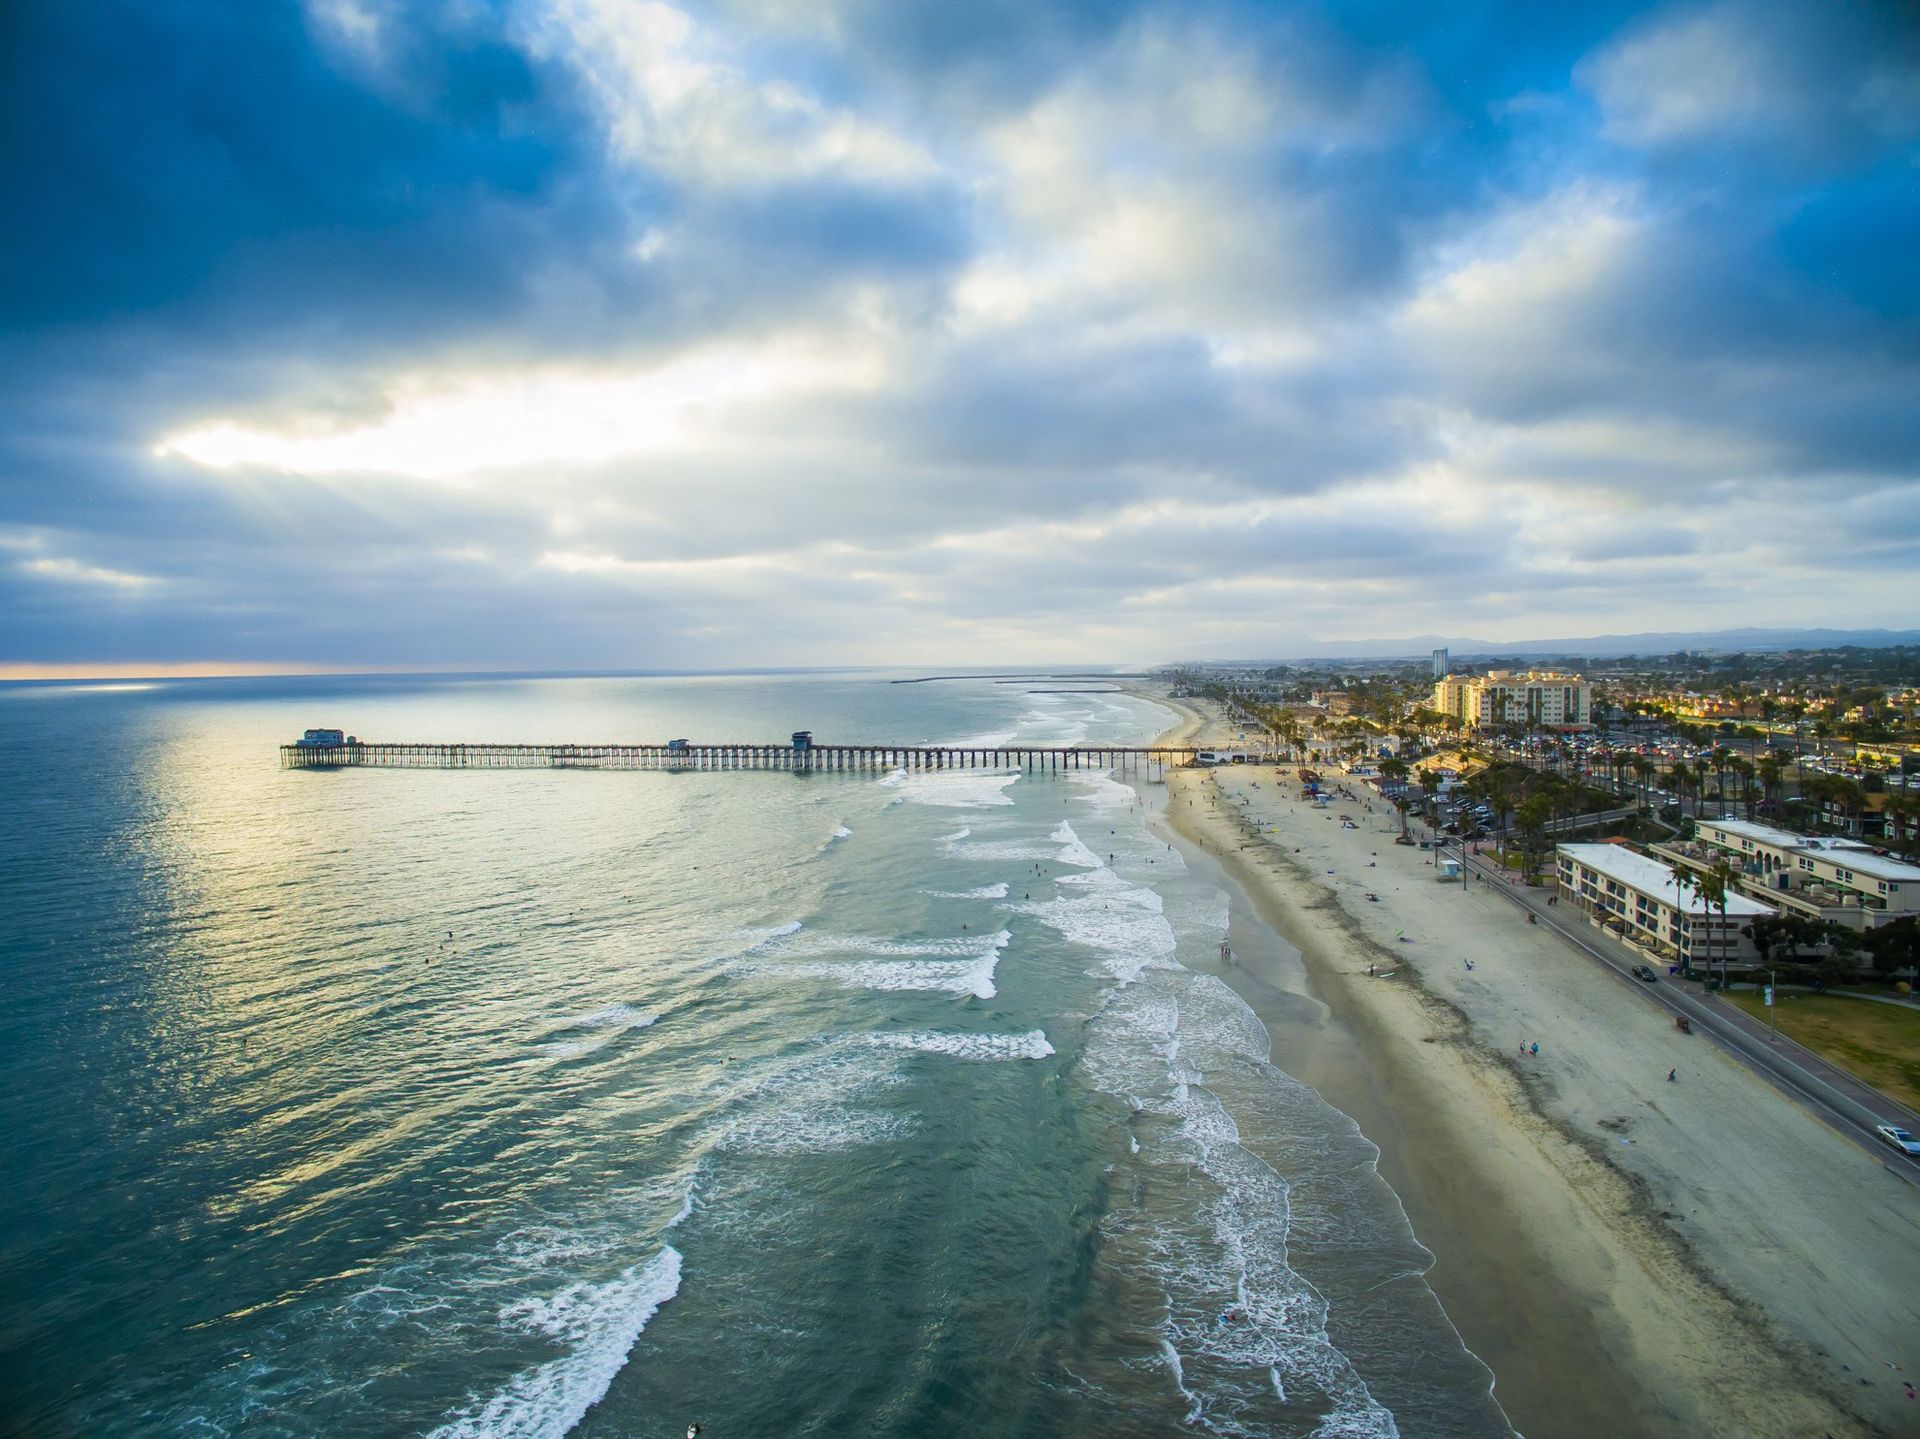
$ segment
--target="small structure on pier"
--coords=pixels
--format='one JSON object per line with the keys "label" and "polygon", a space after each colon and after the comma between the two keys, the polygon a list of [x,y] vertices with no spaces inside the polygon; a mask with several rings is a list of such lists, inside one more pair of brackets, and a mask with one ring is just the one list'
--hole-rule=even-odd
{"label": "small structure on pier", "polygon": [[295,742],[296,747],[309,749],[320,748],[335,748],[354,743],[354,739],[338,729],[310,728],[305,730],[301,738]]}
{"label": "small structure on pier", "polygon": [[801,730],[792,732],[791,737],[792,748],[797,752],[811,751],[813,745],[812,731]]}

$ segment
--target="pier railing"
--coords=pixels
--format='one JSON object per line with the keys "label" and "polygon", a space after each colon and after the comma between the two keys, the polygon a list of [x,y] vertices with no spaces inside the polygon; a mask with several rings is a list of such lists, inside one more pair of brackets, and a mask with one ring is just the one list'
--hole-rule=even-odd
{"label": "pier railing", "polygon": [[1017,770],[1028,772],[1074,770],[1141,770],[1193,763],[1197,750],[1182,746],[1035,746],[959,747],[887,744],[796,746],[770,743],[668,744],[356,743],[333,745],[281,745],[282,767],[302,769],[376,768],[399,769],[587,769],[665,771],[850,771]]}

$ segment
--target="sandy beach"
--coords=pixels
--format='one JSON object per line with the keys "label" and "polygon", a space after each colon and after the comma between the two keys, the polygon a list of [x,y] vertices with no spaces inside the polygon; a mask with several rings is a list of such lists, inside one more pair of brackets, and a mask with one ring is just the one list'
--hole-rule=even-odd
{"label": "sandy beach", "polygon": [[[1319,807],[1300,799],[1292,767],[1241,766],[1169,772],[1166,817],[1197,864],[1216,864],[1234,892],[1235,966],[1225,972],[1269,1025],[1274,1061],[1352,1116],[1382,1151],[1380,1166],[1435,1260],[1429,1279],[1466,1341],[1496,1372],[1496,1395],[1527,1436],[1920,1434],[1920,1408],[1903,1383],[1920,1375],[1920,1195],[1856,1143],[1832,1130],[1710,1044],[1677,1034],[1664,1013],[1483,885],[1438,882],[1427,851],[1393,844],[1399,817],[1376,795]],[[1187,715],[1164,742],[1223,742],[1231,736],[1208,706],[1142,691]]]}

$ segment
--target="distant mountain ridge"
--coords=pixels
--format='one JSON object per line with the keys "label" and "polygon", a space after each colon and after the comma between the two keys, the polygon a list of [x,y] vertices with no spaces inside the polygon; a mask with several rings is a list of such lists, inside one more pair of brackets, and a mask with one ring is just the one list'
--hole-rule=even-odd
{"label": "distant mountain ridge", "polygon": [[1853,646],[1872,648],[1920,644],[1920,630],[1802,628],[1751,627],[1708,632],[1657,632],[1572,638],[1495,642],[1471,637],[1421,636],[1392,640],[1319,641],[1296,658],[1420,658],[1436,648],[1447,648],[1452,658],[1576,656],[1594,658],[1665,654],[1686,650],[1702,652],[1756,652]]}

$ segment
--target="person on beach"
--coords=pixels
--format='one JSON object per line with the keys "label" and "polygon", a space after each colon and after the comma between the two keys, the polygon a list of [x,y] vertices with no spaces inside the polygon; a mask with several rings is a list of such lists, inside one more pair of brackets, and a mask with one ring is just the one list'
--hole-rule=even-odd
{"label": "person on beach", "polygon": [[1537,1058],[1539,1051],[1539,1046],[1537,1041],[1530,1044],[1530,1055]]}
{"label": "person on beach", "polygon": [[1677,1082],[1677,1074],[1675,1068],[1670,1068],[1667,1078],[1668,1082]]}

